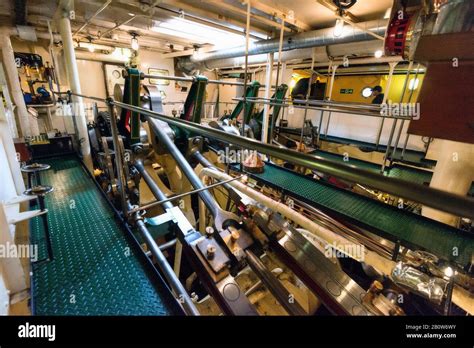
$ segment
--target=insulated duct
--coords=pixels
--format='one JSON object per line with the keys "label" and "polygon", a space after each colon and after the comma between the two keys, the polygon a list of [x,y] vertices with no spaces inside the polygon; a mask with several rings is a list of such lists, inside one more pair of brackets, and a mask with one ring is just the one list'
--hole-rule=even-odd
{"label": "insulated duct", "polygon": [[[383,43],[379,40],[366,41],[363,46],[358,42],[333,45],[325,47],[317,47],[314,49],[315,59],[316,62],[329,62],[333,57],[354,56],[373,56],[375,51],[383,49]],[[233,57],[235,58],[216,59],[203,62],[204,67],[210,70],[217,68],[219,69],[241,67],[245,64],[245,57]],[[297,62],[312,58],[313,48],[305,48],[282,52],[282,53],[280,62],[287,62],[292,61]],[[265,64],[267,61],[267,54],[260,54],[248,57],[248,64],[251,65]],[[279,61],[278,53],[275,52],[274,61]]]}
{"label": "insulated duct", "polygon": [[[342,35],[335,37],[333,33],[334,29],[333,27],[290,35],[284,38],[282,50],[285,51],[297,49],[332,45],[344,43],[356,42],[373,40],[373,36],[368,33],[368,31],[381,36],[385,36],[386,27],[388,22],[385,20],[379,20],[357,23],[358,28],[348,25],[345,26]],[[219,50],[214,52],[195,54],[188,58],[180,60],[179,67],[185,70],[189,70],[189,68],[197,63],[218,59],[240,57],[245,55],[245,46],[239,46],[234,48]],[[250,44],[248,55],[250,56],[278,51],[279,43],[279,39],[273,39],[269,40],[261,40]]]}

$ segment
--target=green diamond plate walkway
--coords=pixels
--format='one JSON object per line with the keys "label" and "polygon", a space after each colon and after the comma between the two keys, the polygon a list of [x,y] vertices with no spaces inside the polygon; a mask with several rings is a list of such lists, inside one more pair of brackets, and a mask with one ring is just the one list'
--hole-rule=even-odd
{"label": "green diamond plate walkway", "polygon": [[[144,255],[126,237],[126,232],[115,218],[112,210],[82,166],[78,159],[74,157],[44,159],[40,162],[51,164],[51,169],[42,173],[42,182],[55,188],[47,197],[46,202],[54,255],[54,261],[33,265],[32,287],[33,303],[33,313],[37,315],[167,315],[180,314],[177,306],[162,279],[158,276],[147,262]],[[40,245],[40,259],[45,256],[45,246],[41,220],[36,218],[31,221],[31,241]]]}
{"label": "green diamond plate walkway", "polygon": [[263,174],[248,174],[270,186],[282,189],[288,194],[326,211],[332,212],[361,226],[394,241],[399,240],[405,245],[414,246],[431,252],[445,259],[454,261],[463,266],[470,264],[474,249],[474,235],[410,212],[404,211],[361,195],[325,184],[283,168],[267,163]]}

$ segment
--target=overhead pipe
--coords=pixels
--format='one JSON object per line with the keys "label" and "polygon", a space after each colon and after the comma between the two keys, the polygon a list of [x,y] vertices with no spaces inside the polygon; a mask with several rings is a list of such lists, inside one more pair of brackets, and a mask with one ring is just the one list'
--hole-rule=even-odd
{"label": "overhead pipe", "polygon": [[137,15],[133,14],[131,17],[117,24],[113,27],[107,30],[99,35],[98,36],[99,39],[103,37],[108,35],[122,26],[127,24],[131,22],[133,20],[139,17],[144,17],[141,15]]}
{"label": "overhead pipe", "polygon": [[[367,30],[378,35],[385,35],[386,28],[388,20],[374,20],[357,24],[365,30],[352,27],[346,26],[341,36],[337,37],[333,35],[334,28],[328,28],[291,35],[286,37],[283,42],[282,51],[292,50],[302,48],[307,48],[345,43],[373,40],[373,37],[366,32]],[[239,46],[234,48],[219,50],[214,52],[202,53],[198,55],[194,55],[189,58],[190,62],[198,63],[210,60],[244,56],[245,52],[245,46]],[[278,52],[280,39],[271,39],[269,40],[261,40],[253,43],[249,48],[248,55],[254,55],[274,52]]]}
{"label": "overhead pipe", "polygon": [[[338,44],[330,44],[326,46],[322,46],[309,48],[300,48],[282,52],[281,57],[281,62],[297,61],[301,61],[312,58],[314,53],[315,62],[328,62],[331,57],[341,57],[349,54],[353,54],[359,56],[373,56],[375,51],[384,48],[378,40],[371,40],[366,42],[361,46],[359,42]],[[241,67],[244,63],[244,57],[231,57],[233,58],[215,59],[202,62],[203,66],[207,69]],[[249,66],[262,65],[267,63],[267,54],[257,54],[249,57]],[[374,58],[375,62],[383,61],[386,57],[378,58]],[[278,52],[274,52],[274,60],[277,61],[279,56]],[[185,66],[186,61],[180,61],[181,66]],[[351,65],[356,58],[349,59]],[[396,58],[400,61],[400,56]],[[193,63],[188,60],[188,63]]]}

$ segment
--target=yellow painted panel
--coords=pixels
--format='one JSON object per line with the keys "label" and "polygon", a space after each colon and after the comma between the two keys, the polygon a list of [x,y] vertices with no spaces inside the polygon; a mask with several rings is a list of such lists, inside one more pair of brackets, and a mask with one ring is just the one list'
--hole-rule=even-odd
{"label": "yellow painted panel", "polygon": [[[361,75],[357,76],[335,76],[334,86],[331,99],[335,101],[359,103],[365,103],[370,104],[373,98],[372,97],[364,98],[361,93],[364,88],[380,85],[385,93],[388,79],[388,75]],[[395,75],[393,76],[391,85],[387,100],[391,100],[393,102],[400,102],[406,75]],[[290,81],[290,93],[293,86],[300,78],[309,77],[307,70],[295,70],[293,74],[292,83]],[[417,78],[420,81],[411,98],[411,102],[416,102],[423,81],[424,75],[420,74]],[[408,85],[402,102],[407,102],[410,97],[411,91],[409,90]],[[353,94],[347,94],[341,93],[341,89],[353,89]],[[329,97],[329,82],[326,88],[326,97]],[[410,74],[409,81],[415,78],[415,74]],[[326,78],[320,77],[320,82],[326,82]]]}

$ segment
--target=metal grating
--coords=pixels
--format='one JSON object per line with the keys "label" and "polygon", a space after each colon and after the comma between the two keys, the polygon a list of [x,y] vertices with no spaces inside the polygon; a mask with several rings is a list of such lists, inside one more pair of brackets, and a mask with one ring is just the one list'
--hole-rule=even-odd
{"label": "metal grating", "polygon": [[372,231],[394,241],[399,240],[406,245],[423,249],[464,266],[469,264],[474,250],[474,235],[413,213],[407,212],[360,195],[321,183],[288,170],[267,163],[264,173],[251,175],[271,186],[282,189],[290,194],[324,210],[335,213]]}
{"label": "metal grating", "polygon": [[[77,159],[72,157],[43,160],[53,168],[43,173],[43,182],[54,187],[55,191],[47,196],[46,202],[54,255],[54,261],[33,266],[33,291],[34,314],[39,315],[170,315],[179,313],[168,289],[159,277],[148,269],[144,256],[127,242],[124,232],[114,217],[113,212]],[[32,243],[38,243],[41,247],[40,259],[45,256],[42,226],[41,222],[37,217],[31,223],[31,235]]]}

